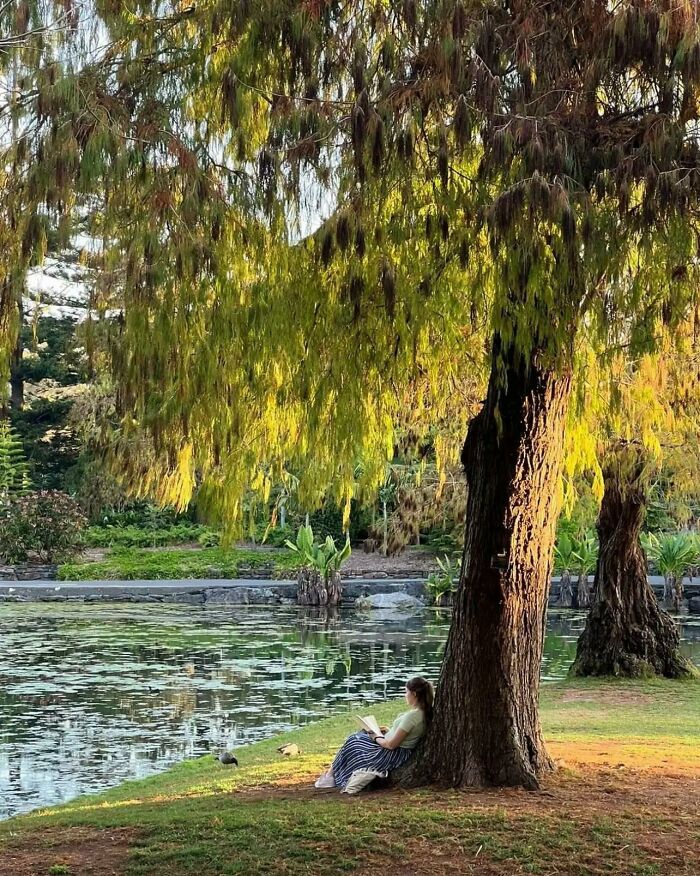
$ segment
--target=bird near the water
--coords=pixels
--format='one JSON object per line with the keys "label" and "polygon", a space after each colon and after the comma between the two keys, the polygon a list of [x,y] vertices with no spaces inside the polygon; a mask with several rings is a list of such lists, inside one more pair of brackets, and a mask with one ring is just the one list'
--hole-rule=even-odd
{"label": "bird near the water", "polygon": [[288,743],[281,746],[277,749],[278,752],[287,757],[293,757],[298,756],[301,752],[301,748],[297,744],[293,743]]}
{"label": "bird near the water", "polygon": [[236,757],[232,753],[228,752],[223,752],[218,758],[221,763],[225,765],[231,765],[238,766],[238,761]]}

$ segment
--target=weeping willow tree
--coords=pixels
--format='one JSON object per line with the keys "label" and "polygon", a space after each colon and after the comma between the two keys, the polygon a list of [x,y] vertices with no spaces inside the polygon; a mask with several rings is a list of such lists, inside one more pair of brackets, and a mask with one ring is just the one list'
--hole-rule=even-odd
{"label": "weeping willow tree", "polygon": [[[31,250],[42,245],[38,216],[54,219],[69,236],[75,204],[99,205],[94,220],[103,242],[103,290],[117,290],[124,309],[112,346],[122,420],[121,459],[136,483],[164,500],[184,505],[198,484],[202,503],[229,523],[241,515],[244,495],[264,498],[292,464],[301,472],[300,495],[310,505],[330,489],[348,505],[354,491],[379,486],[391,448],[402,388],[418,376],[438,415],[479,324],[490,333],[488,383],[482,408],[468,428],[461,455],[469,484],[464,559],[431,731],[403,781],[534,786],[550,765],[538,719],[539,672],[566,422],[577,338],[606,339],[619,325],[636,348],[652,343],[651,327],[659,316],[672,327],[692,291],[699,154],[696,133],[700,40],[691,2],[475,3],[454,0],[341,3],[334,0],[121,4],[92,1],[78,6],[7,4],[38,18],[21,51],[39,52],[23,93],[22,133],[9,163],[31,209],[10,209],[8,227]],[[55,33],[39,24],[54,15],[71,19]],[[147,431],[154,453],[138,454],[137,436]],[[361,484],[355,481],[355,460],[364,459]]]}
{"label": "weeping willow tree", "polygon": [[695,320],[672,339],[660,325],[658,351],[631,360],[626,351],[620,352],[601,376],[598,364],[591,360],[588,378],[595,374],[604,378],[597,391],[597,401],[587,406],[585,426],[597,441],[604,487],[597,524],[599,547],[593,599],[585,627],[577,646],[577,656],[572,668],[573,674],[631,676],[657,674],[669,677],[689,677],[697,674],[690,661],[681,654],[678,631],[670,616],[661,607],[648,581],[647,562],[640,540],[653,475],[665,461],[675,460],[678,466],[676,490],[698,478],[698,418],[700,398],[700,366],[696,339],[697,325]]}

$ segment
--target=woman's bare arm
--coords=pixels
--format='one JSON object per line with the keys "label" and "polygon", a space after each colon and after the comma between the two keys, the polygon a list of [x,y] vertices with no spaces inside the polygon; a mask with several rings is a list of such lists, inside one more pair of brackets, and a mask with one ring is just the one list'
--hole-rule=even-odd
{"label": "woman's bare arm", "polygon": [[377,736],[373,736],[375,742],[380,746],[388,750],[392,750],[400,746],[406,738],[408,734],[404,729],[397,729],[394,733],[387,737]]}

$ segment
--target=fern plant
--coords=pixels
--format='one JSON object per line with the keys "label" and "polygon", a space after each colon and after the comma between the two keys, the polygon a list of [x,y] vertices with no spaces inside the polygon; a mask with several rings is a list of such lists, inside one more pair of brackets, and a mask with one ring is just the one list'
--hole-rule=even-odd
{"label": "fern plant", "polygon": [[22,444],[9,423],[4,422],[0,424],[0,504],[4,506],[14,497],[26,495],[31,487],[28,464],[24,452]]}

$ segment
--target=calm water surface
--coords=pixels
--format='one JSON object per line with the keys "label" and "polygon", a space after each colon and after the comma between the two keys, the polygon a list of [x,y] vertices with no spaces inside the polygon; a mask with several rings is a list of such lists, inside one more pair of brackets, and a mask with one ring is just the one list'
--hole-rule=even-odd
{"label": "calm water surface", "polygon": [[[416,672],[436,679],[449,623],[448,614],[429,610],[399,619],[344,611],[335,619],[322,619],[294,607],[213,607],[129,605],[0,605],[0,819],[115,785],[126,779],[147,776],[181,760],[264,738],[347,708],[349,703],[370,702],[401,695],[406,677]],[[576,640],[585,620],[582,613],[550,611],[542,677],[546,681],[563,678],[574,656]],[[700,665],[700,617],[681,622],[684,651]]]}

